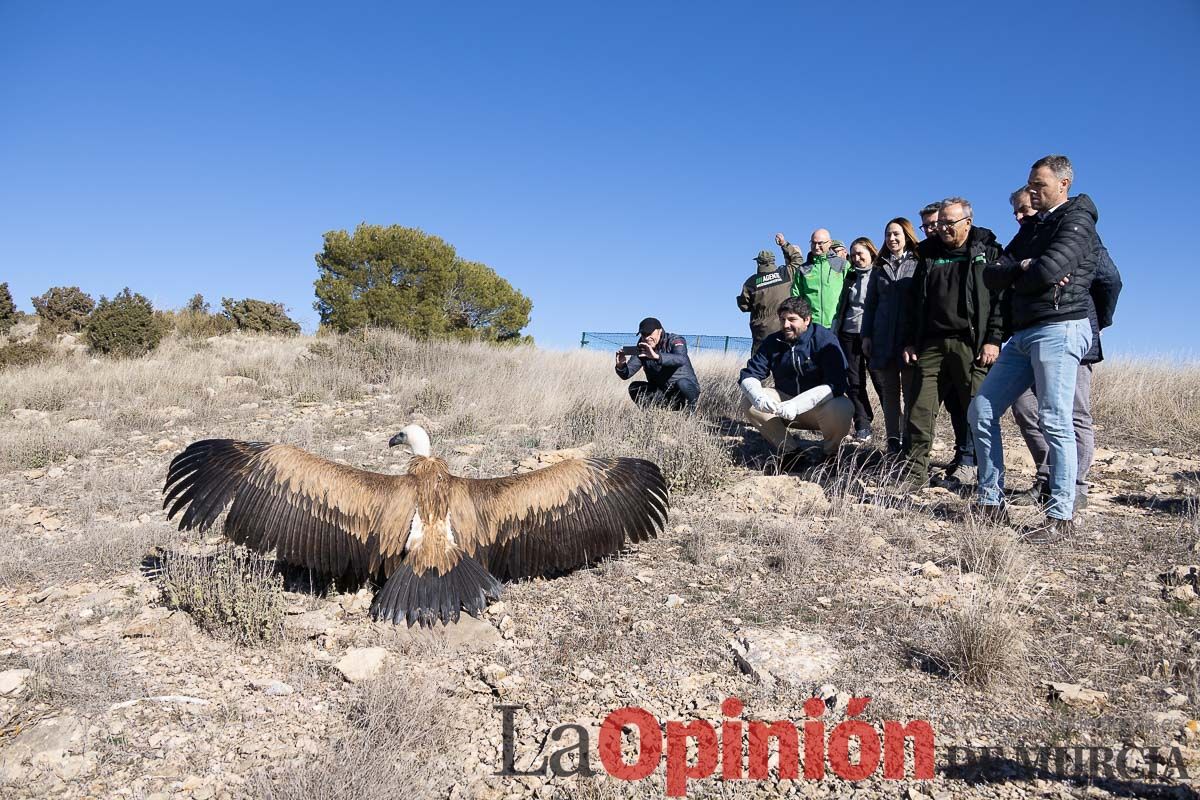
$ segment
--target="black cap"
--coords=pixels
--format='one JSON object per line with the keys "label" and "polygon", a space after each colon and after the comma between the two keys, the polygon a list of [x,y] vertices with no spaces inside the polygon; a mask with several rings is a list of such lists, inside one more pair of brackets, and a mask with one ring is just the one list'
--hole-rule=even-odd
{"label": "black cap", "polygon": [[658,319],[651,317],[647,317],[640,322],[638,328],[639,335],[643,337],[650,335],[655,331],[662,328],[662,324]]}

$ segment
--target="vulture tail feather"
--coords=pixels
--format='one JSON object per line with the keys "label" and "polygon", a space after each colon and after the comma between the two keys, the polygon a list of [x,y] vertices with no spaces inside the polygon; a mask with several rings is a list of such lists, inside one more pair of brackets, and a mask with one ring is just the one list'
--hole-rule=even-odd
{"label": "vulture tail feather", "polygon": [[480,616],[489,602],[499,599],[501,584],[473,558],[465,555],[447,573],[439,574],[433,569],[418,575],[407,563],[401,562],[372,601],[371,614],[376,620],[387,620],[397,624],[405,620],[410,628],[415,622],[422,627],[431,627],[439,620],[446,624],[457,621],[463,609],[473,616]]}

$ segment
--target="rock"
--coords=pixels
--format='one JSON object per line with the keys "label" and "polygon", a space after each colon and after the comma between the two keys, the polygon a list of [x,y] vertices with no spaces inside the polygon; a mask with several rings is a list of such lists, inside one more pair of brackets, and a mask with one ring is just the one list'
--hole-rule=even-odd
{"label": "rock", "polygon": [[63,524],[57,517],[45,517],[38,522],[45,530],[53,532],[62,528]]}
{"label": "rock", "polygon": [[294,688],[283,682],[272,679],[256,679],[250,681],[249,685],[253,688],[269,696],[287,696],[294,693]]}
{"label": "rock", "polygon": [[864,545],[868,550],[875,552],[881,551],[889,547],[888,542],[882,536],[874,535],[865,540]]}
{"label": "rock", "polygon": [[143,609],[135,619],[125,626],[121,635],[126,638],[142,638],[160,635],[167,629],[166,622],[174,614],[169,609],[158,607],[148,607]]}
{"label": "rock", "polygon": [[932,579],[942,577],[944,573],[933,561],[926,561],[920,568],[920,574],[924,577]]}
{"label": "rock", "polygon": [[1175,600],[1190,603],[1200,598],[1194,587],[1187,585],[1182,585],[1168,589],[1166,597],[1170,600]]}
{"label": "rock", "polygon": [[294,614],[290,614],[284,617],[283,626],[285,632],[300,637],[311,639],[315,638],[327,632],[334,624],[323,609]]}
{"label": "rock", "polygon": [[669,594],[665,604],[667,608],[676,608],[682,606],[685,602],[683,598],[676,594]]}
{"label": "rock", "polygon": [[771,512],[788,515],[809,512],[822,512],[829,509],[830,505],[822,486],[788,475],[773,476],[755,476],[739,482],[725,492],[724,496],[737,511],[751,513]]}
{"label": "rock", "polygon": [[443,627],[446,643],[455,649],[469,651],[478,651],[490,649],[502,641],[500,632],[488,622],[469,615],[464,612],[457,623],[452,623]]}
{"label": "rock", "polygon": [[483,444],[474,443],[472,444],[459,445],[453,448],[453,452],[463,455],[472,456],[477,455],[484,451],[485,447]]}
{"label": "rock", "polygon": [[156,442],[153,447],[153,451],[161,453],[171,451],[177,448],[176,443],[169,439],[163,438]]}
{"label": "rock", "polygon": [[27,679],[33,672],[29,669],[20,668],[22,669],[11,669],[0,672],[0,696],[15,696],[20,694],[23,690]]}
{"label": "rock", "polygon": [[357,683],[377,677],[382,672],[388,653],[384,647],[369,647],[367,648],[352,648],[333,665],[349,683]]}
{"label": "rock", "polygon": [[1049,698],[1051,702],[1057,702],[1074,708],[1091,708],[1095,710],[1101,710],[1108,702],[1108,693],[1085,688],[1075,684],[1052,682],[1048,682],[1043,685],[1049,690]]}
{"label": "rock", "polygon": [[37,422],[46,421],[49,416],[47,412],[33,409],[18,408],[11,410],[10,414],[12,418],[18,421],[28,421]]}
{"label": "rock", "polygon": [[220,378],[222,384],[227,388],[232,388],[249,389],[257,386],[258,382],[251,378],[245,376],[235,375],[227,375]]}
{"label": "rock", "polygon": [[99,430],[102,426],[99,420],[88,418],[74,418],[66,422],[65,425],[68,429],[76,431]]}
{"label": "rock", "polygon": [[740,631],[729,643],[736,664],[746,673],[766,686],[773,686],[778,682],[796,686],[804,686],[829,675],[841,657],[821,635],[782,628],[769,629],[753,628]]}
{"label": "rock", "polygon": [[1151,449],[1151,455],[1158,457],[1170,455],[1170,451],[1163,448],[1156,447]]}
{"label": "rock", "polygon": [[35,468],[37,469],[26,470],[21,473],[22,477],[28,480],[37,480],[46,476],[46,469],[42,468]]}
{"label": "rock", "polygon": [[514,638],[515,634],[515,623],[510,615],[504,615],[499,622],[499,631],[503,639],[510,640]]}
{"label": "rock", "polygon": [[508,676],[507,669],[497,664],[491,663],[482,667],[480,671],[480,677],[487,685],[493,689],[497,689],[501,686],[501,682]]}

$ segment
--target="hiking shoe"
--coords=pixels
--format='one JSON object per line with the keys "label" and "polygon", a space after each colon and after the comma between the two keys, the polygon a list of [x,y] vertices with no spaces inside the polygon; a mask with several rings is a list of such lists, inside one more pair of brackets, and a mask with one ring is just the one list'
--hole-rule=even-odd
{"label": "hiking shoe", "polygon": [[903,450],[900,438],[888,438],[886,448],[887,455],[897,456],[902,454]]}
{"label": "hiking shoe", "polygon": [[1048,517],[1039,524],[1026,527],[1021,534],[1023,539],[1036,544],[1049,544],[1061,541],[1075,535],[1075,525],[1073,520],[1064,520]]}
{"label": "hiking shoe", "polygon": [[1030,488],[1024,491],[1016,493],[1009,498],[1009,502],[1013,505],[1020,506],[1034,506],[1043,507],[1049,504],[1051,498],[1048,485],[1039,480],[1033,483]]}
{"label": "hiking shoe", "polygon": [[854,435],[854,439],[860,442],[866,442],[870,441],[873,435],[873,432],[871,428],[859,428]]}
{"label": "hiking shoe", "polygon": [[999,526],[1008,526],[1011,522],[1006,505],[1000,504],[995,505],[989,504],[983,504],[976,501],[971,503],[969,507],[970,513],[986,523]]}
{"label": "hiking shoe", "polygon": [[947,468],[945,479],[949,481],[956,481],[961,485],[973,484],[977,482],[977,468],[973,465],[966,465],[959,463],[953,463]]}

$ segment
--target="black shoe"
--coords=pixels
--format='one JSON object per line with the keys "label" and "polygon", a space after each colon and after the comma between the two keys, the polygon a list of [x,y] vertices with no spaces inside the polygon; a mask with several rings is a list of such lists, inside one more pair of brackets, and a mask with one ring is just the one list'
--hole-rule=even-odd
{"label": "black shoe", "polygon": [[962,482],[948,474],[941,476],[934,476],[929,482],[931,486],[945,489],[951,492],[957,493],[962,490],[963,486]]}
{"label": "black shoe", "polygon": [[888,455],[901,455],[903,451],[902,445],[900,439],[896,438],[889,438],[887,441],[886,451]]}
{"label": "black shoe", "polygon": [[866,442],[870,441],[873,435],[873,432],[871,428],[867,427],[868,428],[861,428],[855,431],[854,439],[860,442]]}
{"label": "black shoe", "polygon": [[1047,517],[1042,523],[1026,527],[1022,532],[1021,537],[1032,543],[1039,544],[1051,544],[1072,537],[1075,532],[1075,525],[1073,520],[1064,520]]}
{"label": "black shoe", "polygon": [[1032,486],[1028,489],[1022,492],[1016,493],[1009,498],[1009,502],[1014,505],[1021,506],[1029,506],[1046,507],[1049,503],[1051,498],[1048,486],[1046,483],[1036,479]]}
{"label": "black shoe", "polygon": [[1006,526],[1010,524],[1010,518],[1006,506],[1002,504],[998,505],[991,505],[974,502],[970,505],[970,512],[983,521],[989,524],[1001,526]]}

